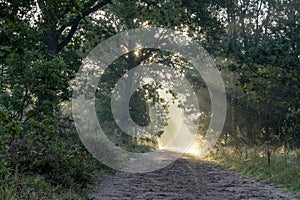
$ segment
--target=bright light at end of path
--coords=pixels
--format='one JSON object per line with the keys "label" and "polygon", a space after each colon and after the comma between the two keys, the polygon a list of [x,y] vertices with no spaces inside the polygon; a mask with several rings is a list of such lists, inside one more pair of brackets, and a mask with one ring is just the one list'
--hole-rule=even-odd
{"label": "bright light at end of path", "polygon": [[[96,158],[104,164],[114,169],[131,173],[142,173],[149,172],[161,169],[169,165],[181,156],[180,152],[197,154],[199,152],[200,157],[204,157],[208,151],[216,144],[221,133],[225,121],[226,111],[226,98],[225,87],[220,73],[213,60],[205,49],[197,42],[188,37],[185,33],[162,28],[149,27],[130,30],[117,34],[107,39],[95,47],[84,60],[74,80],[72,99],[72,114],[75,126],[82,142],[89,152]],[[99,83],[105,79],[101,78],[111,64],[120,57],[132,52],[137,56],[143,52],[142,49],[156,49],[170,52],[180,55],[188,61],[201,76],[207,87],[211,101],[211,117],[208,129],[204,138],[197,139],[198,123],[189,118],[194,117],[190,113],[191,107],[195,113],[200,113],[198,101],[195,92],[186,77],[182,76],[177,76],[175,68],[159,64],[154,61],[148,64],[138,66],[133,69],[128,71],[133,76],[127,76],[123,75],[117,83],[111,94],[118,98],[111,98],[111,103],[107,110],[112,110],[114,120],[122,131],[131,136],[136,134],[135,130],[156,130],[156,127],[160,125],[161,120],[153,115],[153,119],[148,126],[141,127],[132,120],[129,111],[129,106],[130,98],[133,94],[135,90],[143,85],[140,80],[148,77],[152,79],[157,83],[169,82],[173,93],[179,95],[178,99],[183,101],[180,105],[184,112],[178,110],[176,104],[170,104],[174,112],[170,111],[171,118],[174,116],[172,120],[168,122],[168,127],[164,127],[164,132],[158,140],[159,147],[166,150],[160,150],[142,153],[140,152],[131,152],[112,141],[105,130],[99,122],[99,117],[96,111],[96,93]],[[167,150],[178,149],[179,153]],[[193,141],[198,141],[201,145],[194,144]],[[180,99],[181,94],[187,98]],[[132,87],[127,87],[130,83]],[[141,49],[140,53],[137,49]]]}

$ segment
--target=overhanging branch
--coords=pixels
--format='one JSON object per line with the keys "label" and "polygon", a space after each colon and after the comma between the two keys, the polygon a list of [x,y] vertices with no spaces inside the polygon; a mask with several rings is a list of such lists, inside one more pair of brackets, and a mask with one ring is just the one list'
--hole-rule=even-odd
{"label": "overhanging branch", "polygon": [[81,20],[90,14],[98,10],[111,3],[113,1],[111,0],[105,0],[98,4],[94,5],[97,1],[98,0],[92,0],[85,4],[83,11],[76,17],[61,27],[58,31],[59,35],[61,35],[64,30],[68,27],[71,26],[71,28],[67,35],[64,39],[58,46],[58,52],[62,50],[71,40],[75,33]]}

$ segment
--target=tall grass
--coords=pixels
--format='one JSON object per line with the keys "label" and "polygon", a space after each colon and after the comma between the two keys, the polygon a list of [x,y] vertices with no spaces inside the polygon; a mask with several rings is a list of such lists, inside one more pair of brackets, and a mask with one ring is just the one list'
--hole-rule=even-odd
{"label": "tall grass", "polygon": [[53,186],[41,176],[26,176],[20,173],[16,172],[13,176],[7,178],[1,181],[0,192],[0,199],[4,200],[23,199],[37,200],[42,199],[60,199],[64,200],[73,199],[84,199],[87,197],[86,190],[82,189],[78,190],[78,188],[70,188],[68,189],[64,187],[60,186]]}
{"label": "tall grass", "polygon": [[295,149],[293,150],[281,147],[279,148],[271,148],[270,152],[271,152],[270,166],[269,166],[267,153],[265,148],[257,147],[245,148],[237,150],[237,149],[229,147],[216,147],[206,159],[212,160],[233,170],[241,173],[251,177],[257,180],[277,185],[299,196],[300,196],[300,149]]}

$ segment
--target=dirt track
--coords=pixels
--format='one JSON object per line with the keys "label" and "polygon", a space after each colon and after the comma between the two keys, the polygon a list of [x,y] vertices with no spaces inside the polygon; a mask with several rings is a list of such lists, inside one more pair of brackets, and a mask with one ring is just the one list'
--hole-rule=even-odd
{"label": "dirt track", "polygon": [[107,176],[97,180],[96,187],[90,198],[100,200],[123,200],[128,199],[147,200],[156,200],[160,199],[169,200],[194,200],[201,199],[208,200],[212,199],[216,200],[231,199],[229,200],[242,199],[247,199],[251,200],[260,199],[300,199],[290,194],[284,192],[278,188],[255,181],[239,174],[233,172],[223,167],[203,161],[202,162],[191,156],[185,155],[183,157],[165,168],[154,172],[138,174],[131,174],[122,172],[118,172]]}

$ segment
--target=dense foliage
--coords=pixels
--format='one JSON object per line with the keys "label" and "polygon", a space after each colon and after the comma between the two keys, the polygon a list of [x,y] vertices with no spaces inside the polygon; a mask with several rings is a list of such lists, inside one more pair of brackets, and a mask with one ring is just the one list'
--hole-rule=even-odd
{"label": "dense foliage", "polygon": [[[242,145],[263,145],[270,144],[287,148],[298,148],[300,144],[300,47],[300,4],[295,0],[237,0],[221,1],[205,0],[201,1],[193,0],[128,0],[124,1],[104,0],[100,1],[94,0],[28,0],[24,1],[10,0],[1,0],[0,5],[0,149],[1,156],[0,165],[0,197],[6,194],[13,176],[19,173],[27,176],[42,175],[50,185],[62,185],[69,188],[79,185],[83,187],[91,180],[93,165],[105,167],[95,162],[80,142],[72,123],[72,116],[65,112],[63,105],[68,104],[71,97],[71,83],[84,58],[92,48],[107,38],[123,31],[135,28],[151,26],[168,28],[185,32],[194,39],[200,42],[214,58],[220,69],[227,87],[228,107],[227,119],[224,129],[221,144],[231,144],[240,149]],[[157,62],[172,67],[187,78],[195,89],[205,114],[200,132],[206,129],[210,114],[210,102],[205,96],[205,84],[188,62],[169,53],[145,48],[137,55],[133,52],[116,60],[104,74],[97,90],[97,109],[99,120],[106,132],[115,143],[133,151],[145,151],[155,147],[152,142],[150,146],[139,146],[137,140],[122,132],[115,123],[110,109],[111,91],[117,81],[129,70],[143,63]],[[130,114],[136,123],[143,126],[149,123],[149,105],[159,104],[168,107],[156,91],[160,85],[148,84],[136,91],[131,99],[130,105],[132,109]],[[17,187],[13,193],[17,193]]]}

